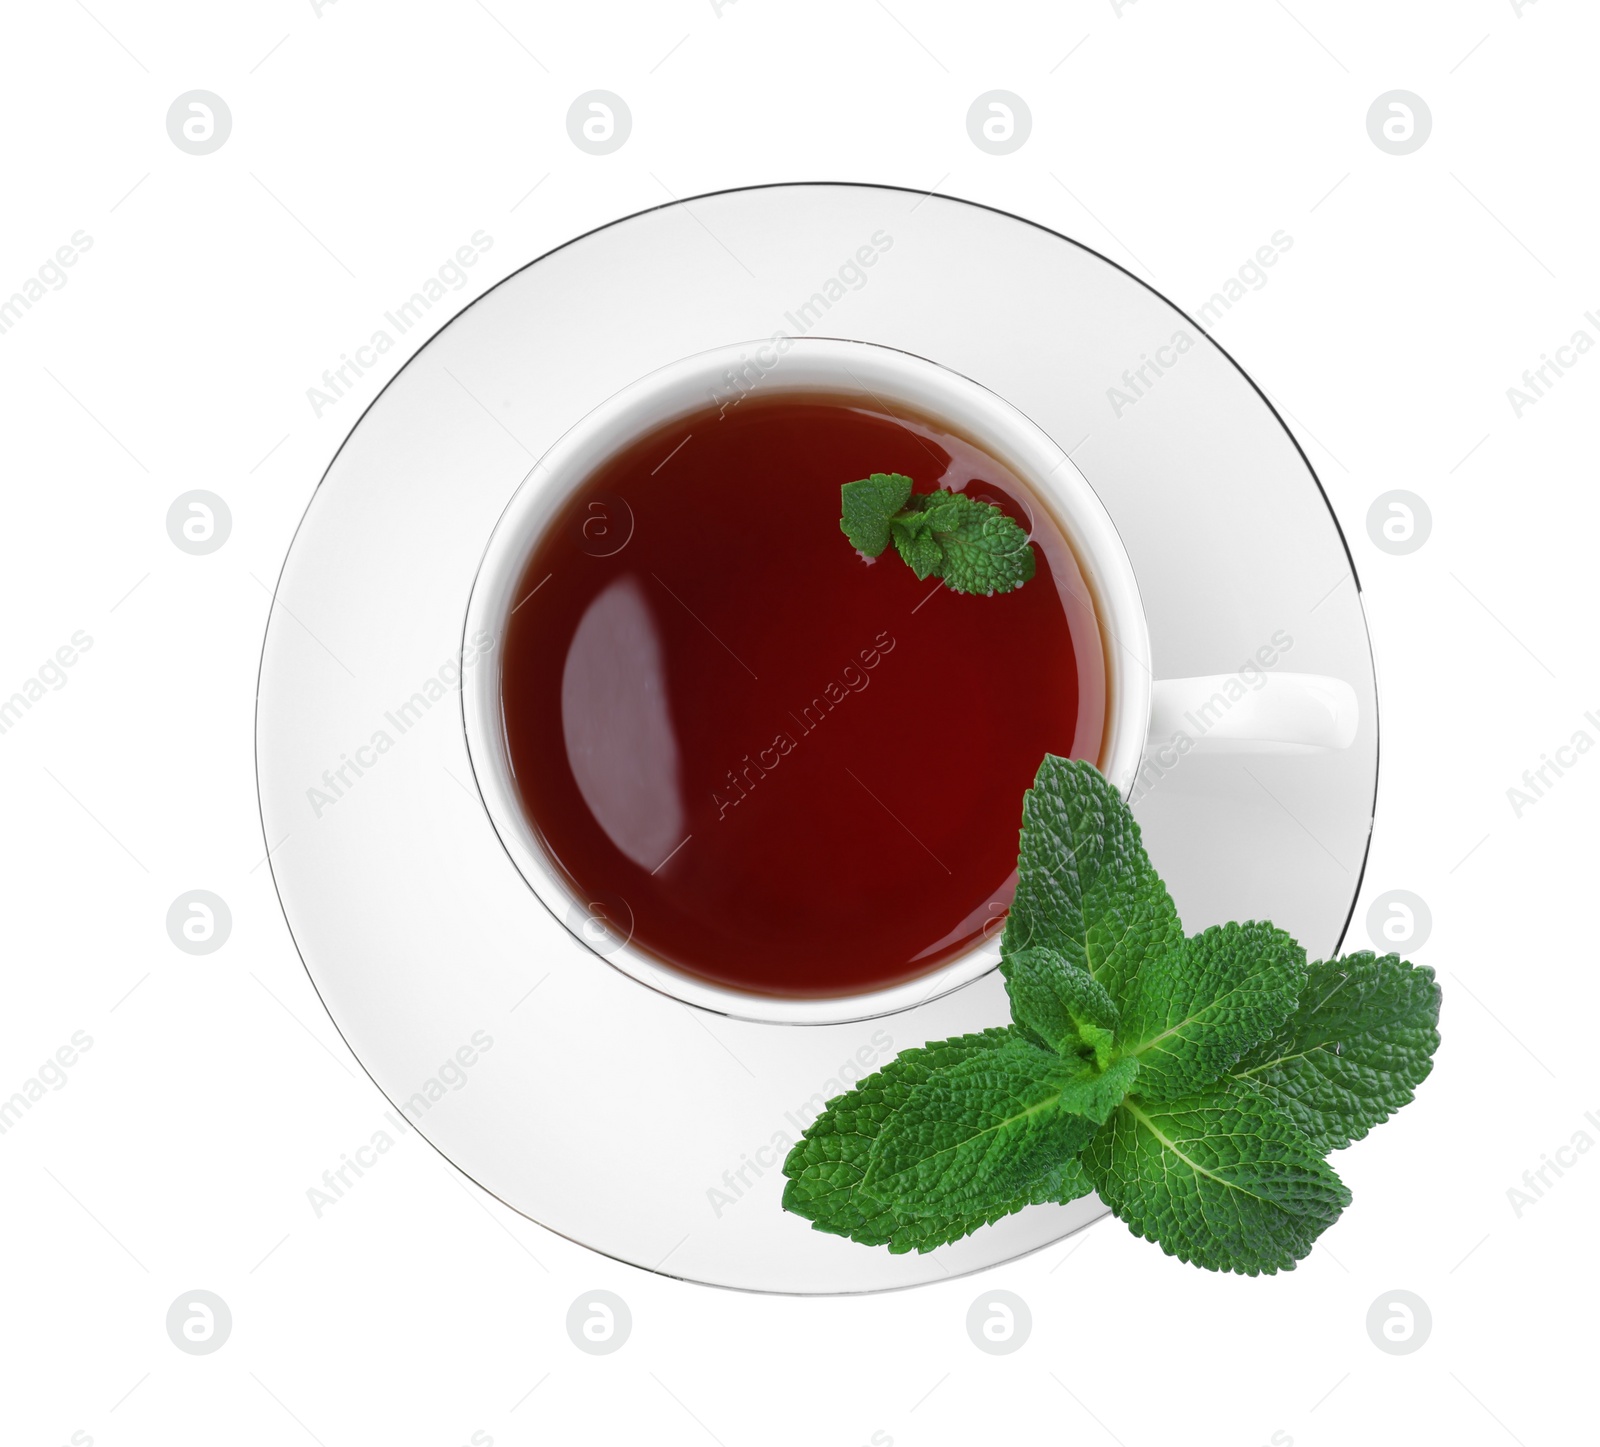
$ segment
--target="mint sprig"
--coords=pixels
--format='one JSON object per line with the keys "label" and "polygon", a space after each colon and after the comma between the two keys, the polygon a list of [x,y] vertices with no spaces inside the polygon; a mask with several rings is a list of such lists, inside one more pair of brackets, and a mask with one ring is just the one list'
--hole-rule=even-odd
{"label": "mint sprig", "polygon": [[1228,924],[1185,938],[1170,897],[1145,853],[1138,827],[1116,790],[1090,764],[1047,756],[1024,800],[1018,887],[1002,942],[1002,968],[1013,1015],[1012,1025],[917,1047],[830,1103],[785,1160],[784,1206],[822,1230],[895,1252],[934,1250],[1029,1205],[1069,1201],[1094,1190],[1134,1233],[1199,1267],[1253,1275],[1291,1269],[1351,1200],[1326,1158],[1408,1103],[1431,1068],[1441,996],[1431,969],[1368,953],[1310,965],[1293,937],[1267,923]]}
{"label": "mint sprig", "polygon": [[1035,558],[1025,530],[995,504],[948,490],[913,495],[913,479],[899,473],[875,473],[841,487],[841,529],[855,548],[870,558],[880,556],[891,542],[920,580],[938,576],[954,592],[985,595],[1018,589],[1035,575]]}

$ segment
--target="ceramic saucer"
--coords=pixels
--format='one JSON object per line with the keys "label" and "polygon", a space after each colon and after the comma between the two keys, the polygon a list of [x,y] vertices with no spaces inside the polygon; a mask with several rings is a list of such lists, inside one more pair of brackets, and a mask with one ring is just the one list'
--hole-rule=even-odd
{"label": "ceramic saucer", "polygon": [[1052,1243],[1104,1213],[1097,1199],[1029,1209],[929,1256],[895,1256],[817,1232],[779,1208],[782,1155],[826,1099],[907,1047],[1006,1021],[1004,988],[992,974],[932,1002],[856,1025],[788,1026],[729,1019],[675,1001],[610,967],[546,911],[508,859],[472,785],[461,713],[462,621],[494,523],[537,458],[573,423],[636,378],[691,353],[780,332],[872,340],[941,362],[1009,399],[1069,452],[1114,518],[1145,596],[1157,677],[1242,673],[1266,649],[1280,668],[1344,679],[1356,692],[1361,720],[1352,748],[1293,756],[1191,755],[1148,771],[1134,798],[1149,849],[1190,931],[1227,919],[1272,918],[1320,956],[1338,948],[1359,886],[1371,825],[1379,741],[1372,659],[1353,566],[1313,471],[1265,397],[1191,319],[1101,255],[1036,225],[977,205],[888,187],[818,184],[743,189],[679,202],[602,227],[519,270],[434,335],[360,418],[312,498],[280,577],[263,651],[256,735],[261,816],[283,910],[310,977],[342,1035],[383,1093],[459,1170],[533,1221],[609,1256],[673,1276],[737,1288],[800,1293],[858,1292],[919,1284],[992,1266]]}

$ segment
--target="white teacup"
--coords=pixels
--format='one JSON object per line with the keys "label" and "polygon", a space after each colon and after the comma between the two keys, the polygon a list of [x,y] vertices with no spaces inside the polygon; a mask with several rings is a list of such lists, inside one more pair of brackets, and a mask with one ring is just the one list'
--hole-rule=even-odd
{"label": "white teacup", "polygon": [[[1053,439],[1013,406],[978,383],[919,356],[869,343],[806,336],[734,345],[691,356],[648,374],[599,405],[555,442],[525,478],[495,526],[474,583],[465,621],[465,637],[502,639],[527,560],[541,535],[567,499],[608,459],[643,434],[714,405],[734,405],[749,393],[859,395],[864,404],[931,417],[1009,467],[1048,509],[1069,541],[1091,595],[1107,662],[1109,713],[1099,767],[1127,796],[1133,792],[1148,749],[1188,752],[1302,752],[1349,747],[1357,729],[1357,695],[1342,679],[1264,671],[1243,689],[1237,675],[1154,681],[1151,675],[1149,630],[1134,571],[1112,520],[1085,478]],[[819,999],[786,999],[744,993],[692,977],[639,949],[617,907],[597,908],[580,898],[550,859],[517,794],[504,734],[498,667],[474,669],[464,680],[462,695],[467,746],[479,792],[503,846],[541,902],[599,956],[643,984],[692,1005],[739,1018],[786,1024],[828,1024],[872,1018],[920,1004],[980,978],[999,961],[998,939],[987,938],[923,976],[871,992]]]}

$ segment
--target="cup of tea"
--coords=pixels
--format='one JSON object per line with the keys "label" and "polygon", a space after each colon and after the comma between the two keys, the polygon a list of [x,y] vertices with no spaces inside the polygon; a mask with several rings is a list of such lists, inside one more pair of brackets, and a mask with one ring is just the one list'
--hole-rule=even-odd
{"label": "cup of tea", "polygon": [[[594,409],[541,456],[505,509],[487,545],[466,610],[466,645],[493,660],[463,680],[465,734],[478,792],[506,852],[538,899],[598,956],[640,983],[695,1007],[779,1025],[842,1023],[900,1011],[970,983],[998,964],[999,929],[1013,890],[1022,795],[1046,752],[1092,760],[1123,792],[1192,751],[1302,752],[1350,746],[1357,726],[1356,693],[1343,680],[1260,669],[1251,676],[1153,680],[1147,619],[1134,570],[1111,518],[1082,474],[1048,434],[995,392],[933,361],[879,345],[838,339],[777,337],[692,355],[641,378]],[[840,531],[840,486],[877,472],[905,474],[920,493],[946,487],[994,504],[1026,529],[1036,569],[1024,586],[990,596],[957,594],[886,553],[861,556]]]}

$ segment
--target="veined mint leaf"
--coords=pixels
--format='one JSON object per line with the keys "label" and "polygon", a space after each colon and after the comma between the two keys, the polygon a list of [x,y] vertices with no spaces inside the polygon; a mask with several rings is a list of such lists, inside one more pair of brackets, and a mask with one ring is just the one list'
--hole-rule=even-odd
{"label": "veined mint leaf", "polygon": [[911,525],[923,521],[924,515],[915,514],[909,519],[896,518],[891,526],[891,532],[898,551],[919,579],[923,581],[939,572],[944,561],[944,550],[925,526],[919,527]]}
{"label": "veined mint leaf", "polygon": [[861,1186],[871,1148],[887,1119],[904,1104],[914,1087],[939,1067],[951,1065],[980,1052],[992,1051],[1014,1036],[1009,1029],[995,1028],[907,1050],[849,1091],[831,1100],[786,1158],[783,1170],[788,1179],[783,1198],[784,1208],[813,1220],[816,1229],[847,1236],[866,1244],[892,1244],[904,1224],[902,1216]]}
{"label": "veined mint leaf", "polygon": [[1100,1075],[1084,1060],[1063,1058],[1018,1035],[995,1049],[932,1072],[885,1123],[872,1150],[863,1182],[865,1188],[896,1206],[921,1210],[960,1205],[970,1198],[1003,1199],[1020,1194],[1060,1162],[1075,1154],[1127,1093],[1137,1066]]}
{"label": "veined mint leaf", "polygon": [[1292,1269],[1351,1200],[1347,1189],[1292,1120],[1252,1087],[1231,1080],[1176,1101],[1160,1104],[1129,1097],[1089,1144],[1081,1158],[1100,1196],[1135,1235],[1158,1243],[1169,1255],[1209,1269],[1254,1275]]}
{"label": "veined mint leaf", "polygon": [[1294,1009],[1306,977],[1305,952],[1291,936],[1269,924],[1252,922],[1214,927],[1186,940],[1184,946],[1141,970],[1127,995],[1118,1038],[1123,1053],[1141,1061],[1140,1094],[1155,1101],[1171,1101],[1212,1083],[1245,1052],[1275,1032]]}
{"label": "veined mint leaf", "polygon": [[912,478],[899,474],[874,473],[867,478],[841,486],[841,529],[855,548],[866,555],[875,557],[882,553],[890,539],[889,521],[906,505],[912,489]]}
{"label": "veined mint leaf", "polygon": [[1102,1071],[1111,1059],[1119,1015],[1107,991],[1089,974],[1049,948],[1040,946],[1019,951],[1008,957],[1005,978],[1014,1020],[1030,1036],[1055,1053],[1089,1055]]}
{"label": "veined mint leaf", "polygon": [[890,539],[919,578],[940,577],[955,592],[989,594],[1014,590],[1033,578],[1037,564],[1025,529],[994,503],[945,489],[912,495],[912,480],[901,474],[876,473],[841,487],[841,529],[859,551],[874,558],[883,552]]}
{"label": "veined mint leaf", "polygon": [[1345,1148],[1412,1099],[1417,1085],[1429,1074],[1440,1037],[1436,1028],[1442,994],[1429,967],[1412,965],[1397,956],[1363,952],[1312,965],[1294,1013],[1280,1029],[1239,1060],[1229,1074],[1259,1087],[1323,1151]]}
{"label": "veined mint leaf", "polygon": [[1053,1203],[1063,1204],[1089,1194],[1094,1189],[1077,1156],[1069,1157],[1053,1168],[1025,1192],[1002,1195],[976,1194],[947,1209],[913,1216],[897,1211],[901,1223],[888,1247],[892,1255],[913,1249],[925,1253],[960,1239],[1030,1205]]}
{"label": "veined mint leaf", "polygon": [[1182,928],[1169,895],[1145,853],[1138,825],[1117,791],[1092,764],[1046,754],[1033,785],[1024,797],[1018,885],[1002,941],[1002,970],[1009,978],[1011,958],[1024,950],[1043,945],[1091,975],[1120,1007],[1125,1005],[1131,983],[1148,960],[1155,969],[1184,946]]}
{"label": "veined mint leaf", "polygon": [[945,557],[942,575],[948,587],[957,592],[972,594],[1006,593],[1034,578],[1036,563],[1025,529],[993,503],[951,493],[951,504],[940,509],[934,524],[934,535],[943,547]]}
{"label": "veined mint leaf", "polygon": [[844,1236],[866,1245],[886,1245],[892,1254],[935,1249],[1029,1205],[1052,1201],[1069,1202],[1092,1189],[1076,1158],[1063,1160],[1023,1190],[1001,1198],[973,1195],[957,1209],[918,1211],[893,1207],[861,1185],[872,1146],[887,1119],[907,1100],[913,1088],[936,1070],[997,1048],[1017,1036],[1009,1029],[995,1028],[906,1051],[851,1091],[834,1099],[791,1151],[783,1167],[788,1180],[783,1197],[784,1208],[811,1220],[815,1229]]}

